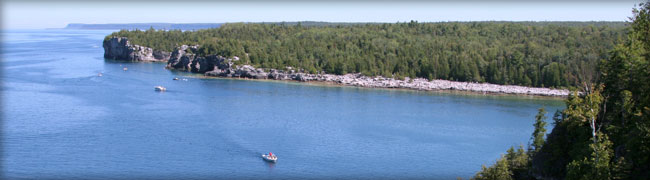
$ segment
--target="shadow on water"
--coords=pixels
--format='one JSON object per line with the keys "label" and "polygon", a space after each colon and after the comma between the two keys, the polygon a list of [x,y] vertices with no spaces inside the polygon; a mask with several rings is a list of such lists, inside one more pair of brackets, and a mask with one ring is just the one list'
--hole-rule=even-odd
{"label": "shadow on water", "polygon": [[266,165],[267,166],[269,167],[269,171],[272,172],[273,168],[274,169],[276,165],[276,163],[265,161],[263,161]]}

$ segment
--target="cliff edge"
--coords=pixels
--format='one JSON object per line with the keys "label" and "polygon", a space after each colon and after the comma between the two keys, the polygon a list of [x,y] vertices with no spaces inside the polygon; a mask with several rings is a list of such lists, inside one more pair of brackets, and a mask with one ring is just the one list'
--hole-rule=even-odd
{"label": "cliff edge", "polygon": [[103,41],[104,57],[110,59],[116,60],[131,61],[168,61],[172,53],[158,50],[155,50],[151,48],[138,45],[131,44],[127,37],[113,37]]}

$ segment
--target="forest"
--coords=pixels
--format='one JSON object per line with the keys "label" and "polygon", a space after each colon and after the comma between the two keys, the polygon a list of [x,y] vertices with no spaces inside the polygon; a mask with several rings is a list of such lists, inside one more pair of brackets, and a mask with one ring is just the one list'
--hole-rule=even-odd
{"label": "forest", "polygon": [[522,145],[517,148],[512,147],[490,167],[483,166],[473,179],[549,179],[592,180],[627,179],[650,179],[650,92],[650,23],[650,2],[633,9],[633,15],[630,19],[631,23],[626,28],[626,40],[614,46],[609,52],[608,57],[599,63],[599,79],[591,84],[587,83],[582,87],[583,94],[574,93],[565,101],[566,109],[554,113],[552,120],[554,127],[550,134],[546,134],[545,110],[541,108],[535,119],[534,130],[527,148]]}
{"label": "forest", "polygon": [[322,22],[264,23],[227,23],[218,28],[190,31],[154,29],[142,30],[124,30],[107,35],[106,39],[115,36],[128,37],[131,43],[149,47],[159,50],[171,51],[180,45],[201,45],[196,54],[201,55],[217,54],[228,57],[238,56],[241,63],[263,68],[283,69],[288,66],[301,68],[311,73],[325,73],[334,74],[361,73],[368,76],[376,76],[393,77],[401,79],[405,77],[449,80],[471,82],[486,82],[496,84],[562,88],[578,88],[582,82],[595,82],[598,77],[598,65],[601,60],[608,58],[609,51],[626,39],[625,22],[449,22],[421,23],[413,21],[393,23],[326,23]]}

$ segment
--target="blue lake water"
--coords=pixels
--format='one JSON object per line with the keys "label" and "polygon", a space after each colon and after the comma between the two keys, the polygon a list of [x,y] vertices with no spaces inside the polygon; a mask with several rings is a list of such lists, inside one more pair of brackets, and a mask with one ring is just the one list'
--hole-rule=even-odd
{"label": "blue lake water", "polygon": [[[503,96],[326,86],[291,82],[204,78],[164,69],[163,63],[131,63],[108,61],[103,58],[102,40],[110,31],[55,30],[3,31],[2,74],[2,176],[9,179],[128,179],[132,178],[193,179],[322,179],[341,178],[386,179],[404,178],[443,179],[468,178],[480,170],[482,164],[492,164],[508,147],[527,143],[533,130],[532,126],[537,109],[543,106],[550,112],[563,108],[563,101],[556,99],[532,97]],[[270,151],[279,156],[277,164],[265,163],[259,156]],[[155,92],[153,86],[167,86],[168,92]],[[174,77],[187,78],[187,81],[173,81]]]}

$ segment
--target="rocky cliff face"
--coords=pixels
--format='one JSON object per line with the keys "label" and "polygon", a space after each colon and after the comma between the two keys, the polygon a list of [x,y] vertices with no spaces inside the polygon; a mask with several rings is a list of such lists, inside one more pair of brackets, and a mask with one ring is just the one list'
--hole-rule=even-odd
{"label": "rocky cliff face", "polygon": [[187,52],[190,51],[194,51],[198,49],[198,46],[191,46],[183,45],[179,47],[178,47],[173,51],[172,52],[166,66],[169,69],[174,69],[184,71],[191,71],[191,65],[194,60],[196,56],[194,54]]}
{"label": "rocky cliff face", "polygon": [[183,45],[170,52],[155,50],[151,48],[143,46],[131,44],[126,37],[113,37],[103,42],[103,46],[105,51],[104,57],[110,59],[132,61],[167,61],[166,68],[171,69],[196,73],[202,73],[209,76],[232,77],[237,77],[263,79],[268,78],[268,74],[261,68],[255,68],[249,65],[233,66],[234,62],[239,58],[232,59],[216,55],[202,56],[198,56],[192,53],[198,50],[198,45],[193,46]]}
{"label": "rocky cliff face", "polygon": [[166,67],[166,68],[197,73],[202,73],[209,76],[230,77],[239,77],[260,79],[264,79],[268,78],[268,74],[261,68],[255,68],[249,65],[234,65],[234,61],[237,61],[237,59],[228,58],[217,55],[197,56],[190,52],[195,52],[198,48],[198,46],[192,46],[182,45],[173,51]]}
{"label": "rocky cliff face", "polygon": [[170,57],[170,53],[168,52],[158,50],[154,50],[151,48],[138,45],[134,45],[130,43],[126,37],[113,37],[103,42],[103,46],[105,51],[104,56],[106,58],[117,60],[134,61],[167,61]]}

